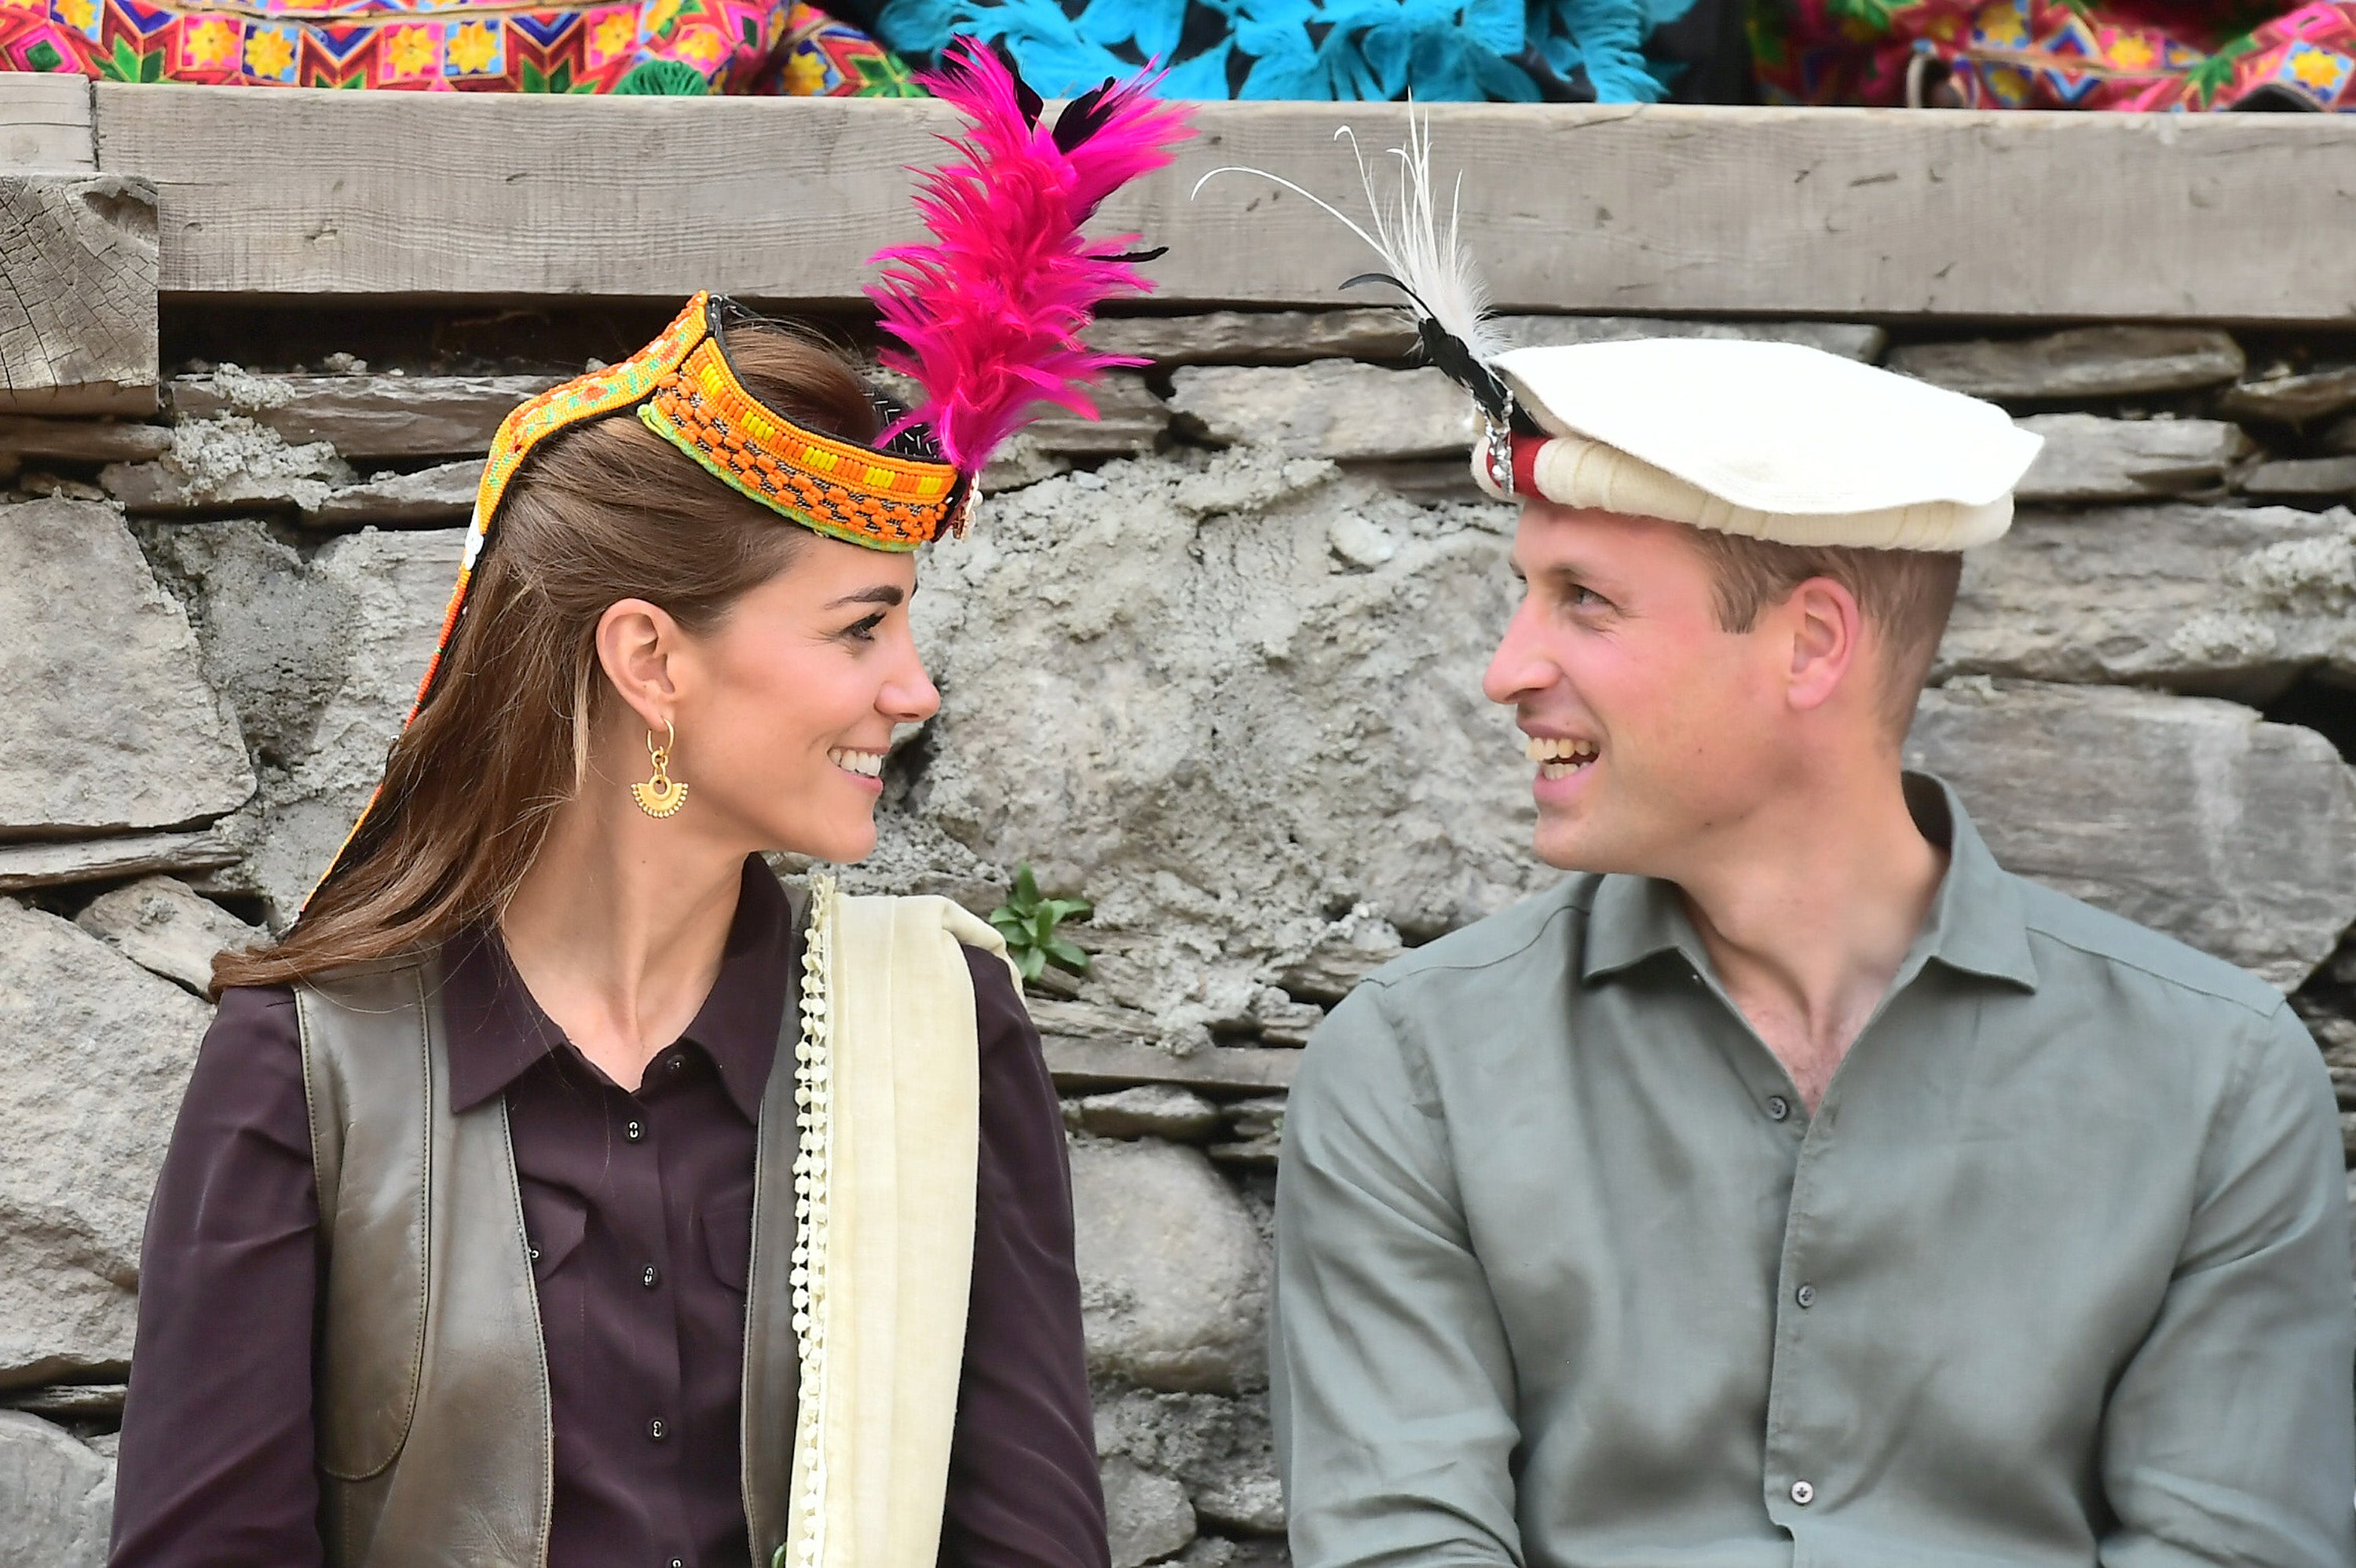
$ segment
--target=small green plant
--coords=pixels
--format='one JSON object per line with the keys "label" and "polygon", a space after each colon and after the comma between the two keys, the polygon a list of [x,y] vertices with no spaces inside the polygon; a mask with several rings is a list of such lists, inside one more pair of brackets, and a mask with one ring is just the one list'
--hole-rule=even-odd
{"label": "small green plant", "polygon": [[1037,979],[1049,963],[1076,975],[1086,975],[1089,965],[1088,954],[1056,933],[1065,920],[1086,920],[1093,914],[1092,904],[1082,899],[1049,899],[1042,897],[1030,864],[1020,865],[1011,899],[990,914],[989,921],[1005,938],[1011,957],[1025,981]]}

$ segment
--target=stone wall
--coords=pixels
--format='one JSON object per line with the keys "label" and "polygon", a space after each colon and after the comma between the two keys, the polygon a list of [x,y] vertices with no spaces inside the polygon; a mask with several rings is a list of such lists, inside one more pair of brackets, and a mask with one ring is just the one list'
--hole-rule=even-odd
{"label": "stone wall", "polygon": [[[1541,888],[1517,738],[1477,683],[1513,596],[1505,564],[1512,511],[1481,499],[1465,475],[1466,401],[1432,371],[1393,368],[1405,341],[1385,315],[1344,310],[1110,322],[1101,340],[1153,361],[1116,379],[1101,423],[1051,419],[999,464],[977,535],[931,552],[916,618],[946,707],[892,753],[878,855],[849,874],[853,887],[943,892],[986,912],[1027,859],[1049,890],[1093,899],[1086,981],[1050,972],[1032,997],[1070,1125],[1090,1349],[1118,1564],[1280,1563],[1283,1520],[1263,1406],[1270,1202],[1291,1065],[1323,1010],[1384,959]],[[358,318],[310,322],[301,339],[369,348],[274,368],[267,334],[235,365],[181,361],[154,422],[0,418],[0,1037],[11,1104],[0,1139],[0,1565],[101,1562],[145,1200],[207,1011],[200,996],[210,952],[289,917],[366,796],[432,642],[484,445],[504,410],[581,358],[405,352]],[[2216,330],[2095,327],[2013,342],[1902,340],[1874,325],[1517,318],[1506,329],[1526,343],[1687,332],[1796,339],[2000,400],[2049,439],[2011,537],[1977,556],[1909,751],[1957,783],[2008,864],[2244,964],[2296,996],[2353,1102],[2356,1097],[2356,795],[2339,747],[2356,744],[2356,375],[2331,342],[2245,342]]]}

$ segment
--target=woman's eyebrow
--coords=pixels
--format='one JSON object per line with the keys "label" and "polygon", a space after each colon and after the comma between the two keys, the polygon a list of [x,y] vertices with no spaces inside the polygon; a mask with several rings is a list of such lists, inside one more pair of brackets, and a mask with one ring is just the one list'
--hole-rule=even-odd
{"label": "woman's eyebrow", "polygon": [[882,584],[858,591],[837,599],[828,605],[829,609],[861,603],[897,606],[904,603],[906,594],[896,585]]}

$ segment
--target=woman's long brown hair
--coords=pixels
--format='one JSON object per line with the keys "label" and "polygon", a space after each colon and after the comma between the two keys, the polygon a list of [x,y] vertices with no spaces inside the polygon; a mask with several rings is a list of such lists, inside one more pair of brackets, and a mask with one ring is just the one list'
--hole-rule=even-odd
{"label": "woman's long brown hair", "polygon": [[[335,876],[317,891],[282,941],[216,956],[213,987],[277,985],[422,948],[498,913],[536,859],[553,811],[584,785],[593,729],[611,697],[594,647],[597,620],[618,599],[640,597],[660,606],[692,634],[714,627],[740,596],[785,569],[809,536],[804,529],[723,485],[626,412],[560,432],[535,450],[508,493],[432,699],[390,751],[381,797]],[[881,421],[856,366],[838,351],[771,323],[744,323],[730,330],[730,356],[749,391],[798,423],[851,441],[873,441]]]}

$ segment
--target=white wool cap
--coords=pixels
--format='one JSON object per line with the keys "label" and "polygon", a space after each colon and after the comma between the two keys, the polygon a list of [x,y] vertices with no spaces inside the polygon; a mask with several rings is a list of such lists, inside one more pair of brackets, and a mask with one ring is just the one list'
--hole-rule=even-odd
{"label": "white wool cap", "polygon": [[[1510,350],[1490,361],[1526,411],[1553,437],[1537,449],[1529,476],[1539,495],[1560,505],[1641,516],[1794,545],[1957,551],[2000,538],[2012,519],[2011,492],[2043,444],[1993,404],[1803,346],[1747,340],[1652,339]],[[1483,450],[1472,463],[1481,486],[1504,498]]]}

